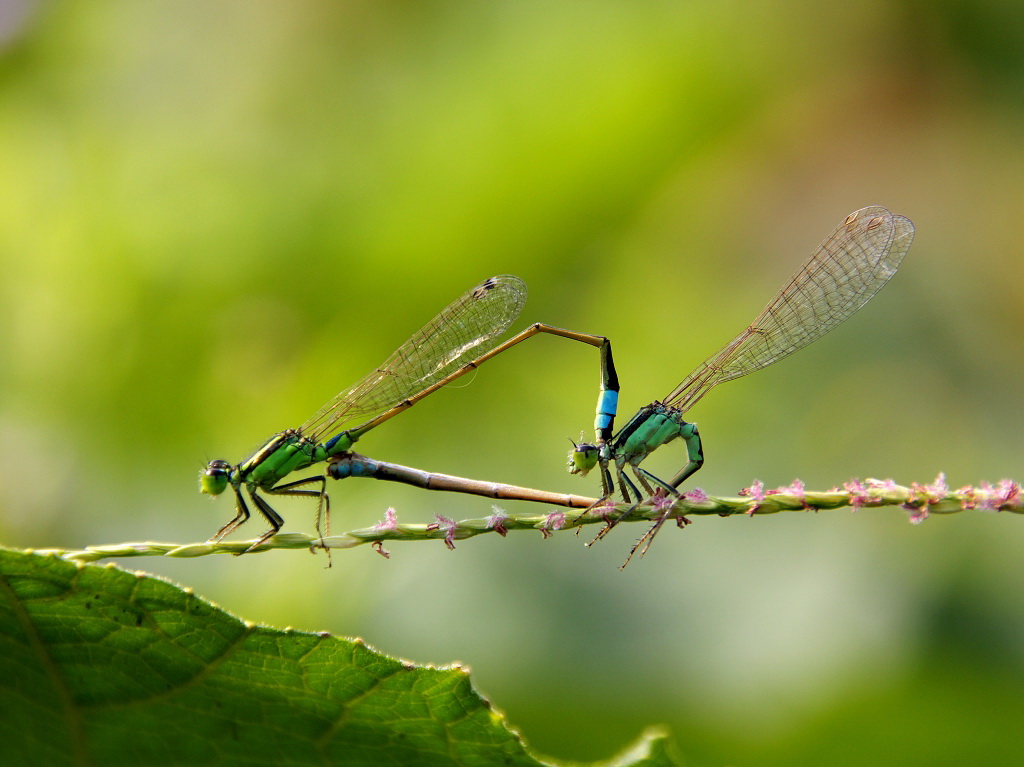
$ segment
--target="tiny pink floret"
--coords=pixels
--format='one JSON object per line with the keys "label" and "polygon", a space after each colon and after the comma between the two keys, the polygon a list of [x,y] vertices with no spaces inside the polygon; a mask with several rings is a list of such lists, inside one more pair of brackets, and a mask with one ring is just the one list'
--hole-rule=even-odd
{"label": "tiny pink floret", "polygon": [[560,529],[564,526],[566,518],[564,512],[560,511],[556,511],[548,514],[541,531],[556,531]]}
{"label": "tiny pink floret", "polygon": [[662,511],[672,506],[675,502],[675,498],[668,496],[664,488],[659,488],[649,500],[653,510],[658,511]]}
{"label": "tiny pink floret", "polygon": [[999,498],[1001,499],[1000,508],[1004,507],[1019,506],[1024,502],[1024,496],[1022,496],[1022,490],[1019,484],[1008,479],[1004,479],[997,484],[996,491]]}
{"label": "tiny pink floret", "polygon": [[739,496],[749,497],[753,500],[760,502],[765,499],[764,483],[760,480],[754,480],[751,486],[744,488],[739,491]]}
{"label": "tiny pink floret", "polygon": [[851,507],[856,510],[864,506],[871,500],[866,486],[858,480],[854,479],[844,483],[843,490],[848,493]]}
{"label": "tiny pink floret", "polygon": [[433,515],[437,521],[436,525],[430,527],[445,530],[445,536],[444,541],[446,546],[451,550],[455,550],[454,538],[456,530],[456,525],[455,521],[451,519],[438,514]]}
{"label": "tiny pink floret", "polygon": [[924,486],[924,490],[937,501],[949,493],[949,489],[944,472],[940,472],[933,484]]}
{"label": "tiny pink floret", "polygon": [[1020,507],[1023,499],[1020,484],[1004,478],[994,486],[987,482],[982,482],[976,487],[968,485],[957,490],[956,494],[963,496],[961,500],[961,507],[965,509],[977,509],[991,511],[997,511]]}
{"label": "tiny pink floret", "polygon": [[803,498],[805,493],[805,486],[803,482],[796,478],[789,486],[784,486],[768,491],[769,495],[783,494],[792,495],[799,498]]}
{"label": "tiny pink floret", "polygon": [[1009,502],[1020,502],[1021,490],[1021,486],[1017,483],[1009,479],[1004,479],[999,481],[997,487],[1000,492],[1006,494],[1007,500]]}
{"label": "tiny pink floret", "polygon": [[389,530],[397,530],[397,516],[396,511],[393,507],[389,507],[386,511],[384,520],[374,525],[374,529],[382,531]]}
{"label": "tiny pink floret", "polygon": [[508,518],[507,513],[496,505],[492,507],[494,513],[487,518],[487,528],[495,531],[503,537],[507,536],[507,529],[503,524]]}
{"label": "tiny pink floret", "polygon": [[909,501],[902,506],[911,512],[909,520],[912,524],[919,524],[929,517],[930,513],[928,507],[941,501],[949,494],[949,490],[944,473],[940,472],[933,483],[923,485],[915,482],[911,484]]}
{"label": "tiny pink floret", "polygon": [[903,506],[912,512],[911,513],[909,520],[912,524],[919,524],[929,517],[929,512],[926,506],[916,508],[905,505]]}
{"label": "tiny pink floret", "polygon": [[754,480],[751,486],[744,488],[739,491],[740,496],[750,497],[755,503],[744,513],[751,517],[755,514],[765,497],[765,488],[764,483],[760,480]]}
{"label": "tiny pink floret", "polygon": [[884,480],[868,479],[866,482],[867,486],[873,490],[881,492],[894,492],[899,488],[892,478]]}

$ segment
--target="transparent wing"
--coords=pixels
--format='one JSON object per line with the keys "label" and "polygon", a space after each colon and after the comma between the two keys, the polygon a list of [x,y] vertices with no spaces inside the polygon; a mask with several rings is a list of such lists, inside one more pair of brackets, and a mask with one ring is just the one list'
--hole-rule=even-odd
{"label": "transparent wing", "polygon": [[325,434],[357,419],[366,420],[397,405],[409,397],[427,388],[490,349],[520,314],[526,299],[526,284],[516,276],[500,275],[486,280],[457,299],[405,342],[380,366],[332,399],[301,427],[302,433],[317,440]]}
{"label": "transparent wing", "polygon": [[891,213],[883,207],[873,206],[853,212],[818,248],[749,326],[718,352],[706,360],[675,388],[664,401],[684,412],[717,384],[737,378],[765,367],[811,343],[847,319],[867,303],[894,275],[913,240],[915,228],[909,219]]}

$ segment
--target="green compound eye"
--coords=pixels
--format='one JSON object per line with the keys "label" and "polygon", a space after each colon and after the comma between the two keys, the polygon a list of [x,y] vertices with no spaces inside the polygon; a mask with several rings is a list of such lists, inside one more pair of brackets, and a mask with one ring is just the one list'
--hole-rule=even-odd
{"label": "green compound eye", "polygon": [[200,489],[202,493],[208,494],[214,496],[221,494],[227,488],[229,481],[230,465],[227,461],[221,460],[213,460],[208,465],[206,469],[201,472],[200,477]]}
{"label": "green compound eye", "polygon": [[577,474],[584,476],[597,465],[599,457],[599,452],[597,446],[589,443],[581,443],[579,444],[574,444],[574,448],[569,452],[568,471],[572,474]]}

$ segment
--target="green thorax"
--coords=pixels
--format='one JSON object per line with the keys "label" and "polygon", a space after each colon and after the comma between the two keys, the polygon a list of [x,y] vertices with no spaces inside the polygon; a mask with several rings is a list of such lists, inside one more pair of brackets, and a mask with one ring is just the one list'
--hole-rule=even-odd
{"label": "green thorax", "polygon": [[343,432],[325,443],[319,443],[304,436],[298,430],[289,429],[275,435],[251,456],[239,464],[232,477],[232,483],[237,486],[243,483],[266,490],[273,488],[291,473],[308,467],[349,449],[355,440],[348,432]]}
{"label": "green thorax", "polygon": [[682,419],[682,413],[677,409],[655,402],[640,409],[619,431],[613,439],[611,448],[616,460],[622,464],[628,463],[636,465],[650,453],[677,438],[688,438],[692,436],[696,426]]}

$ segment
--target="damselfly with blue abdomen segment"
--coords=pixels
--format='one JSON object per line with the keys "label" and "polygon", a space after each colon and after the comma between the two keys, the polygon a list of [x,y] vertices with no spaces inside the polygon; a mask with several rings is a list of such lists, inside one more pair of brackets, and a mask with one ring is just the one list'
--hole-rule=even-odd
{"label": "damselfly with blue abdomen segment", "polygon": [[[605,338],[536,323],[502,344],[496,342],[520,314],[526,298],[526,284],[516,276],[504,275],[490,278],[457,299],[398,348],[381,366],[336,396],[300,427],[277,433],[248,458],[233,466],[225,460],[211,460],[200,476],[200,491],[217,496],[231,486],[236,497],[236,515],[209,540],[216,542],[247,520],[251,515],[242,488],[271,527],[248,548],[253,549],[280,530],[284,520],[260,494],[317,497],[317,535],[329,534],[330,510],[325,473],[285,482],[290,474],[347,453],[359,438],[430,394],[515,345],[541,332],[589,344],[600,349],[601,389],[598,402],[599,420],[608,409],[613,414],[618,385],[609,341]],[[321,518],[327,522],[322,533]]]}
{"label": "damselfly with blue abdomen segment", "polygon": [[[640,409],[610,440],[605,435],[611,427],[610,418],[594,444],[580,444],[570,455],[570,472],[584,474],[599,465],[602,478],[604,502],[614,493],[610,467],[614,467],[620,493],[627,503],[643,501],[644,496],[624,472],[627,465],[648,496],[653,495],[655,486],[671,497],[680,495],[677,488],[704,464],[703,448],[696,424],[684,420],[682,415],[715,386],[763,368],[812,343],[863,307],[893,277],[914,238],[913,222],[876,205],[853,212],[824,241],[748,327],[688,375],[667,396]],[[670,481],[662,480],[639,465],[654,449],[680,438],[686,446],[688,462]],[[672,512],[669,504],[665,512],[629,553],[646,552],[655,535]],[[609,523],[597,538],[601,537],[629,511]]]}

